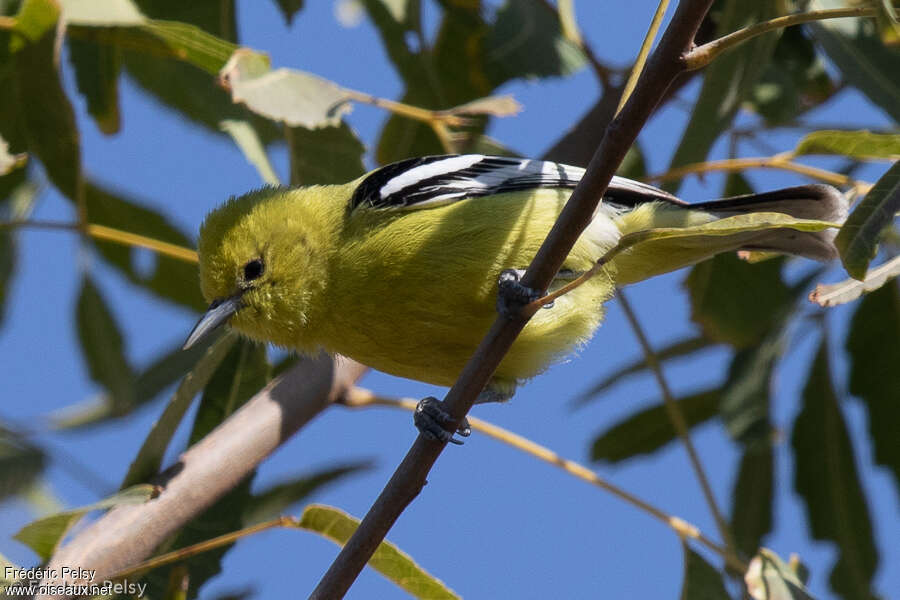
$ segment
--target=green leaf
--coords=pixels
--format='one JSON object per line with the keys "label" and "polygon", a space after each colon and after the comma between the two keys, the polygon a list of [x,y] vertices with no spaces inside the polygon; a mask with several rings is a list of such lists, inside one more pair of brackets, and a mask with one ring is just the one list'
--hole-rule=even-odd
{"label": "green leaf", "polygon": [[835,242],[846,270],[854,278],[860,280],[864,278],[869,264],[876,254],[878,241],[881,233],[893,220],[896,213],[900,211],[900,160],[883,175],[849,216],[836,237]]}
{"label": "green leaf", "polygon": [[124,26],[141,25],[146,19],[134,3],[130,0],[59,0],[62,7],[62,17],[68,25]]}
{"label": "green leaf", "polygon": [[48,560],[71,527],[89,512],[111,508],[115,506],[141,504],[151,499],[157,491],[153,485],[139,485],[121,491],[116,494],[98,502],[77,509],[66,511],[45,517],[32,522],[22,528],[12,537],[33,549],[42,560]]}
{"label": "green leaf", "polygon": [[515,0],[505,2],[498,12],[485,40],[485,69],[489,78],[495,87],[514,78],[529,77],[560,77],[576,72],[585,65],[586,59],[580,47],[564,35],[558,12],[547,4],[538,0]]}
{"label": "green leaf", "polygon": [[89,277],[85,275],[83,279],[76,310],[76,323],[83,357],[92,380],[100,384],[104,388],[107,401],[113,414],[123,414],[130,411],[134,405],[134,386],[135,374],[126,357],[122,336],[114,317],[99,291]]}
{"label": "green leaf", "polygon": [[825,307],[831,307],[850,302],[865,294],[876,290],[900,275],[900,255],[875,268],[869,270],[862,281],[850,279],[834,284],[819,284],[809,296],[809,300]]}
{"label": "green leaf", "polygon": [[255,113],[293,127],[301,126],[311,129],[338,125],[343,117],[352,107],[350,103],[351,97],[345,90],[335,83],[307,72],[286,68],[264,71],[260,69],[263,56],[245,48],[238,48],[219,73],[220,80],[229,90],[234,103],[242,103]]}
{"label": "green leaf", "polygon": [[840,405],[832,384],[827,345],[823,339],[813,362],[803,394],[803,407],[795,422],[791,441],[795,456],[794,487],[806,506],[811,534],[814,539],[831,541],[837,546],[838,558],[829,578],[832,589],[846,599],[862,600],[875,597],[871,589],[872,578],[877,568],[878,556],[867,506],[856,468],[856,459]]}
{"label": "green leaf", "polygon": [[208,348],[190,372],[184,378],[159,418],[154,424],[130,466],[122,484],[123,488],[145,481],[157,474],[172,437],[180,424],[193,399],[207,384],[220,364],[237,340],[237,334],[229,333],[221,337]]}
{"label": "green leaf", "polygon": [[[37,186],[28,180],[24,171],[17,171],[6,176],[0,177],[0,218],[11,220],[26,219],[31,213],[37,193]],[[16,243],[14,230],[9,228],[0,228],[0,323],[2,323],[5,313],[7,299],[16,264]]]}
{"label": "green leaf", "polygon": [[43,471],[47,462],[47,457],[41,448],[29,442],[22,436],[13,431],[0,426],[0,502],[19,493],[33,484]]}
{"label": "green leaf", "polygon": [[303,9],[304,4],[304,0],[275,0],[280,9],[284,17],[286,24],[290,26],[296,13]]}
{"label": "green leaf", "polygon": [[268,185],[277,186],[281,183],[270,162],[257,133],[248,121],[227,120],[220,122],[220,128],[230,135],[247,160],[255,167],[261,178]]}
{"label": "green leaf", "polygon": [[900,157],[900,134],[880,133],[873,133],[867,130],[856,131],[822,130],[810,133],[800,140],[793,153],[797,155],[822,154],[827,155],[838,155],[861,160],[874,159],[890,159],[895,160]]}
{"label": "green leaf", "polygon": [[248,526],[272,519],[284,514],[295,504],[311,495],[320,488],[346,476],[358,472],[372,468],[372,462],[356,462],[315,472],[286,482],[274,485],[255,494],[245,510],[243,518],[244,525]]}
{"label": "green leaf", "polygon": [[750,596],[756,600],[813,600],[813,596],[807,590],[795,571],[783,562],[775,553],[768,549],[762,547],[752,560],[744,579]]}
{"label": "green leaf", "polygon": [[[55,58],[56,30],[52,27],[38,38],[23,44],[13,57],[13,85],[18,104],[18,116],[30,154],[41,161],[51,182],[58,188],[63,195],[76,202],[82,195],[79,136],[72,107],[62,87]],[[45,0],[27,0],[21,10],[26,13],[30,6],[38,4],[44,7],[36,10],[51,10],[46,7]]]}
{"label": "green leaf", "polygon": [[772,445],[768,442],[745,447],[732,493],[731,529],[738,550],[743,554],[749,556],[754,555],[759,548],[763,537],[771,531],[773,522],[774,456]]}
{"label": "green leaf", "polygon": [[691,549],[687,544],[683,542],[684,558],[684,575],[680,599],[685,600],[730,600],[723,581],[722,573],[709,564],[703,557]]}
{"label": "green leaf", "polygon": [[894,475],[895,484],[900,490],[900,446],[897,442],[897,428],[900,421],[900,403],[896,394],[900,387],[900,346],[897,342],[900,338],[900,290],[894,282],[863,298],[853,316],[844,347],[850,359],[849,392],[862,401],[868,413],[869,435],[873,448],[874,462],[889,469]]}
{"label": "green leaf", "polygon": [[[381,541],[368,563],[375,570],[402,589],[416,598],[426,598],[431,600],[459,598],[458,596],[443,583],[416,564],[411,557],[400,550],[391,542]],[[325,505],[309,505],[304,511],[298,527],[317,533],[339,545],[344,545],[359,525],[359,521],[340,510]]]}
{"label": "green leaf", "polygon": [[733,357],[722,393],[719,409],[721,416],[730,436],[735,440],[745,445],[753,445],[758,442],[767,440],[771,433],[771,425],[769,419],[771,387],[777,362],[783,354],[785,342],[783,330],[785,319],[781,319],[765,339],[754,346],[739,350]]}
{"label": "green leaf", "polygon": [[339,126],[313,130],[301,128],[286,128],[286,134],[290,156],[290,185],[302,185],[341,183],[349,182],[366,172],[362,159],[366,149],[351,128],[343,121]]}
{"label": "green leaf", "polygon": [[[658,404],[650,408],[638,411],[631,416],[609,428],[593,441],[590,454],[591,460],[615,463],[640,454],[646,454],[654,452],[677,438],[677,434],[668,416],[668,412],[663,404]],[[718,406],[721,389],[710,389],[687,395],[677,401],[679,407],[689,428],[702,424],[718,414]]]}
{"label": "green leaf", "polygon": [[736,348],[746,348],[758,343],[768,332],[792,299],[792,293],[783,280],[781,272],[785,260],[779,259],[750,264],[737,258],[734,253],[725,253],[696,265],[689,272],[684,284],[689,294],[691,306],[691,319],[698,324],[706,337],[717,342],[726,343]]}
{"label": "green leaf", "polygon": [[[111,242],[95,241],[95,245],[104,259],[123,274],[129,281],[150,291],[159,297],[198,311],[205,309],[206,303],[202,297],[197,283],[199,279],[197,265],[167,256],[154,255],[155,261],[150,269],[137,269],[134,262],[137,249]],[[162,215],[88,181],[85,187],[85,197],[91,222],[189,248],[194,244]]]}
{"label": "green leaf", "polygon": [[91,43],[70,37],[68,41],[69,49],[69,58],[74,70],[76,82],[79,91],[86,100],[88,113],[93,117],[100,131],[108,135],[118,132],[120,128],[120,117],[118,101],[118,78],[120,67],[120,51],[113,46]]}
{"label": "green leaf", "polygon": [[[840,73],[842,79],[858,89],[896,121],[900,121],[900,80],[895,76],[900,70],[900,52],[895,48],[885,46],[881,41],[877,22],[869,18],[845,18],[820,21],[806,26],[814,39]],[[818,10],[845,7],[843,0],[813,0],[807,10]]]}
{"label": "green leaf", "polygon": [[[735,49],[718,57],[704,72],[703,84],[688,123],[670,164],[670,169],[687,164],[704,161],[717,137],[730,126],[741,105],[751,94],[770,61],[781,33],[781,30],[761,35],[743,43]],[[780,15],[779,8],[781,3],[777,0],[765,0],[757,2],[748,2],[741,0],[725,0],[715,37],[719,37],[755,23],[768,20]],[[663,187],[676,190],[679,181]]]}
{"label": "green leaf", "polygon": [[789,27],[784,30],[776,45],[771,59],[744,106],[758,113],[765,119],[767,123],[772,125],[792,122],[809,110],[820,105],[837,91],[838,87],[830,78],[820,54],[816,52],[813,42],[805,35],[802,27]]}
{"label": "green leaf", "polygon": [[[573,405],[579,407],[587,403],[629,376],[645,372],[649,367],[645,358],[640,358],[623,366],[593,385],[574,399]],[[702,336],[679,339],[668,345],[655,350],[656,357],[660,363],[672,359],[691,355],[714,346],[714,342]]]}

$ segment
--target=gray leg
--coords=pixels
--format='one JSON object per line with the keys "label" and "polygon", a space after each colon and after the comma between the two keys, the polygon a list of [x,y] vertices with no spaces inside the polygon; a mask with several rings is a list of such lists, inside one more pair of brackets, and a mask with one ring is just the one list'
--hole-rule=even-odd
{"label": "gray leg", "polygon": [[[462,445],[463,441],[453,437],[454,432],[445,428],[452,425],[452,417],[444,410],[444,402],[434,397],[426,397],[419,402],[414,413],[414,423],[421,433],[432,440]],[[468,437],[471,432],[468,422],[465,418],[456,431],[461,437]]]}
{"label": "gray leg", "polygon": [[[544,295],[540,290],[536,290],[523,285],[519,282],[525,271],[520,269],[504,269],[498,279],[498,287],[497,310],[503,316],[510,318],[518,314],[522,307],[540,298]],[[543,307],[550,308],[552,303]]]}

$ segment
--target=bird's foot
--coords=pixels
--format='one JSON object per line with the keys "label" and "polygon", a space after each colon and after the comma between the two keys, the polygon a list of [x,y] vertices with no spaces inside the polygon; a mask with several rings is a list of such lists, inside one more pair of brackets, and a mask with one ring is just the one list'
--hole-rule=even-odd
{"label": "bird's foot", "polygon": [[[518,314],[523,307],[544,296],[543,292],[526,286],[519,282],[525,271],[514,269],[504,269],[498,279],[498,287],[497,310],[503,316],[510,318]],[[542,307],[550,309],[554,303],[550,302]]]}
{"label": "bird's foot", "polygon": [[[414,423],[421,433],[432,440],[462,445],[463,441],[454,437],[454,432],[446,428],[453,425],[453,419],[445,409],[443,401],[433,397],[427,397],[419,401],[414,413]],[[456,431],[461,437],[467,437],[472,433],[467,419],[463,419]]]}

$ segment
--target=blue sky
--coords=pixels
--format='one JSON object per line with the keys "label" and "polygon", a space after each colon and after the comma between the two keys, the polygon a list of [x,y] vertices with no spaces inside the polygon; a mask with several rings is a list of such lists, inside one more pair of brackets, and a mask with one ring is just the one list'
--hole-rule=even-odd
{"label": "blue sky", "polygon": [[[388,537],[464,597],[677,597],[683,564],[678,538],[656,521],[603,492],[476,433],[462,448],[449,447],[432,472],[428,485]],[[186,336],[197,315],[160,302],[122,280],[69,233],[20,231],[20,259],[0,340],[0,356],[4,365],[4,419],[30,424],[46,413],[96,395],[81,358],[72,316],[82,271],[92,272],[122,327],[131,364],[142,365]],[[126,77],[121,84],[122,133],[104,137],[87,115],[64,59],[64,82],[77,111],[86,173],[158,209],[193,236],[206,212],[230,196],[261,185],[257,174],[228,139],[197,128],[140,92]],[[586,462],[590,442],[601,430],[659,398],[651,378],[632,379],[588,407],[573,413],[567,402],[596,379],[641,354],[617,303],[611,302],[603,328],[583,352],[522,387],[512,403],[477,407],[473,413],[552,448],[565,457]],[[362,517],[416,435],[409,413],[388,409],[350,410],[335,408],[324,413],[261,466],[255,488],[324,467],[362,459],[373,459],[377,467],[318,492],[313,499]],[[288,29],[273,2],[238,2],[241,43],[270,53],[273,65],[304,69],[351,88],[387,98],[398,98],[403,90],[367,20],[351,30],[336,22],[331,2],[309,2]],[[204,587],[203,598],[252,585],[262,598],[309,593],[337,553],[334,544],[300,531],[271,531],[240,542],[224,559],[224,574]],[[116,487],[162,405],[157,401],[129,419],[43,439],[92,468],[108,485],[84,485],[57,462],[49,468],[48,487],[67,507],[89,503]],[[584,70],[566,79],[508,84],[499,91],[512,93],[526,108],[518,117],[494,121],[489,134],[524,154],[538,156],[596,99],[598,88],[590,71]],[[717,536],[682,447],[672,445],[650,457],[598,469],[602,476]],[[900,543],[889,531],[897,531],[898,493],[887,472],[873,467],[866,439],[866,417],[857,402],[843,403],[874,520],[881,561],[875,588],[883,592],[900,589]],[[811,590],[828,598],[827,577],[836,553],[829,544],[809,542],[804,509],[792,489],[792,464],[789,439],[777,447],[776,523],[765,543],[785,558],[796,551],[812,570]],[[623,66],[636,51],[656,3],[642,0],[626,3],[578,2],[582,31],[601,59]],[[628,295],[655,345],[661,345],[693,332],[681,272],[633,286]],[[700,427],[693,436],[721,506],[728,508],[739,452],[720,424]],[[787,429],[799,409],[799,395],[818,336],[802,335],[778,373],[774,409],[775,422]],[[650,172],[663,171],[686,122],[686,110],[676,101],[656,116],[642,134]],[[859,94],[849,89],[814,115],[821,122],[849,127],[885,128],[891,122]],[[728,355],[715,350],[694,361],[673,364],[666,371],[677,394],[701,388],[724,376]],[[0,552],[19,564],[33,564],[34,556],[9,536],[34,516],[23,502],[0,506]],[[371,372],[361,384],[384,395],[415,397],[443,394],[443,389]],[[368,147],[373,143],[387,114],[367,106],[357,106],[347,119]],[[368,569],[349,593],[350,598],[403,598],[405,594]],[[71,205],[47,185],[34,215],[36,219],[72,220]],[[681,191],[686,200],[701,201],[721,190],[721,177],[711,176],[704,181],[690,180]],[[805,182],[792,174],[756,171],[750,175],[758,190]],[[831,316],[833,340],[842,340],[852,308],[841,307]],[[766,141],[779,151],[793,148],[797,132],[778,132]],[[844,390],[847,366],[834,343],[836,379]],[[269,154],[279,174],[286,180],[287,156],[277,148]],[[874,182],[884,165],[863,169],[857,176]],[[695,83],[680,94],[689,100],[697,91]],[[724,157],[726,149],[720,142],[711,157]],[[182,447],[184,434],[172,445]]]}

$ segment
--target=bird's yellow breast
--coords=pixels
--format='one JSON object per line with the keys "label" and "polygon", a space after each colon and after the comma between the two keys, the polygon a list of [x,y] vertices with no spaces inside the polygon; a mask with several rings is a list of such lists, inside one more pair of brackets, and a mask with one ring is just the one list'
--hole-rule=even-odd
{"label": "bird's yellow breast", "polygon": [[[452,384],[496,316],[497,277],[503,269],[526,269],[568,198],[568,191],[543,190],[529,197],[513,194],[471,199],[437,207],[387,211],[358,210],[348,214],[335,239],[338,248],[328,266],[328,279],[321,305],[329,308],[323,322],[315,327],[318,339],[309,341],[389,373],[443,385]],[[551,308],[539,311],[526,327],[497,371],[498,378],[514,380],[532,377],[588,339],[602,319],[602,303],[613,293],[609,278],[600,275],[561,299]],[[562,268],[576,272],[588,269],[602,252],[601,244],[586,234],[576,245]]]}

